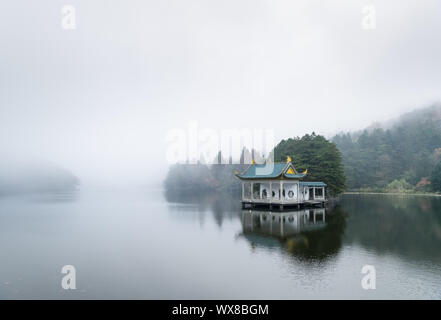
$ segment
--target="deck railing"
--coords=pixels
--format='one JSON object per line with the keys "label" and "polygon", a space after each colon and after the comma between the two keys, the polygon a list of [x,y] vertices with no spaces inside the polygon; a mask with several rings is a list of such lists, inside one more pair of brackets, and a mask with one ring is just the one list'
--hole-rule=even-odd
{"label": "deck railing", "polygon": [[246,198],[243,198],[242,201],[254,203],[265,203],[284,204],[288,204],[292,203],[293,204],[297,203],[301,203],[309,201],[320,200],[324,200],[324,198],[318,199],[320,198],[306,200],[302,198],[296,199],[285,199],[271,198],[273,199],[267,198],[255,198],[251,199],[250,197]]}
{"label": "deck railing", "polygon": [[246,197],[242,198],[242,201],[253,203],[265,203],[284,204],[288,204],[292,203],[293,204],[298,203],[302,203],[310,201],[321,201],[325,200],[325,196],[316,196],[315,198],[303,199],[303,197],[298,198],[300,199],[294,198],[295,199],[283,198],[282,199],[276,198],[264,198],[254,197],[256,198]]}

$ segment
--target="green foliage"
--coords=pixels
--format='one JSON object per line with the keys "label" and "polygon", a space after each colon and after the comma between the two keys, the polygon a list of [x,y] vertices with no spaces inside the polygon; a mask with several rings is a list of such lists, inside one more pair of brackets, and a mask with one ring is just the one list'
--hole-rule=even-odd
{"label": "green foliage", "polygon": [[342,164],[342,160],[340,152],[335,144],[325,139],[323,136],[312,133],[311,135],[307,134],[301,138],[291,138],[287,140],[283,140],[274,148],[274,155],[275,161],[286,162],[286,157],[290,156],[295,167],[300,172],[308,168],[308,176],[303,180],[312,181],[324,181],[328,186],[328,192],[332,195],[337,195],[345,190],[345,177]]}
{"label": "green foliage", "polygon": [[[307,135],[301,138],[290,139],[281,141],[274,150],[275,157],[275,161],[286,162],[286,156],[290,155],[295,166],[298,171],[302,171],[308,169],[307,181],[322,181],[327,183],[329,195],[336,195],[344,191],[345,185],[345,179],[342,164],[341,155],[335,144],[327,140],[322,136],[313,134]],[[216,164],[209,166],[202,164],[191,165],[189,164],[182,164],[171,167],[165,180],[164,185],[168,191],[176,191],[183,193],[215,191],[240,192],[240,184],[238,179],[234,175],[234,170],[241,172],[245,170],[248,166],[247,164]],[[217,158],[222,159],[222,155],[219,153]]]}
{"label": "green foliage", "polygon": [[400,180],[395,180],[390,183],[386,186],[385,190],[390,193],[406,193],[413,192],[414,190],[414,186],[413,186],[407,182],[406,181],[405,179],[398,179]]}
{"label": "green foliage", "polygon": [[432,190],[439,192],[441,191],[441,162],[439,162],[434,168],[431,174],[431,186]]}
{"label": "green foliage", "polygon": [[[412,191],[425,192],[430,190],[441,191],[441,105],[436,105],[401,116],[394,124],[384,128],[373,127],[356,133],[345,133],[337,135],[330,142],[322,136],[314,134],[281,141],[274,149],[275,161],[285,162],[287,156],[291,156],[293,163],[298,171],[309,170],[305,181],[322,181],[327,183],[330,195],[335,195],[344,191],[346,186],[351,190],[378,192],[384,191],[393,192],[408,192]],[[170,190],[198,190],[202,191],[223,190],[240,192],[240,185],[233,173],[234,170],[243,171],[248,165],[216,165],[208,166],[200,164],[198,165],[178,165],[171,168],[165,182],[166,188]],[[244,150],[241,159],[241,163],[253,153],[256,159],[256,152]],[[217,159],[222,159],[220,152]]]}
{"label": "green foliage", "polygon": [[413,186],[417,185],[423,179],[431,176],[432,170],[440,158],[441,136],[441,105],[436,105],[431,107],[415,111],[400,117],[390,128],[372,128],[353,134],[346,133],[335,136],[333,140],[341,151],[343,158],[343,163],[349,189],[359,189],[372,188],[381,189],[386,187],[391,181],[404,179]]}

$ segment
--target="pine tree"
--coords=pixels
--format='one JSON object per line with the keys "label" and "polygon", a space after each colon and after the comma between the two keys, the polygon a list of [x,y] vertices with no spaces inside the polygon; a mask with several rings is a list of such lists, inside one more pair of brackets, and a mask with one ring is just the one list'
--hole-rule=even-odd
{"label": "pine tree", "polygon": [[328,186],[328,192],[332,195],[337,195],[345,190],[345,177],[342,162],[341,153],[335,144],[329,141],[322,136],[312,133],[311,135],[307,134],[301,138],[295,138],[281,141],[274,149],[275,161],[285,161],[286,157],[290,156],[297,171],[302,171],[308,169],[308,174],[305,180],[310,181],[324,181]]}

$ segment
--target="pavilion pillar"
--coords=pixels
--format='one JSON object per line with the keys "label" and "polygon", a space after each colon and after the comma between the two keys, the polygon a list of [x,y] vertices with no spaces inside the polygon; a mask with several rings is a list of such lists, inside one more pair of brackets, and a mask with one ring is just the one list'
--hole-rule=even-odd
{"label": "pavilion pillar", "polygon": [[315,187],[313,187],[313,200],[315,200]]}
{"label": "pavilion pillar", "polygon": [[280,200],[283,204],[283,182],[284,181],[280,180]]}
{"label": "pavilion pillar", "polygon": [[270,200],[270,204],[272,201],[272,183],[270,180],[269,187],[269,195],[270,199],[269,197]]}
{"label": "pavilion pillar", "polygon": [[300,200],[300,198],[299,200],[300,196],[300,185],[301,184],[297,183],[297,201],[299,204]]}
{"label": "pavilion pillar", "polygon": [[251,182],[251,200],[254,200],[254,191],[253,193],[254,189],[254,184],[255,183]]}
{"label": "pavilion pillar", "polygon": [[242,182],[242,201],[245,200],[245,184],[246,183]]}

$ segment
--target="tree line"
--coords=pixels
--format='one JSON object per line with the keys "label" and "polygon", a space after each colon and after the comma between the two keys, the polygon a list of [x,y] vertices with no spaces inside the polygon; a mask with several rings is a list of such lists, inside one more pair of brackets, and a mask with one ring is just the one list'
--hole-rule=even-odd
{"label": "tree line", "polygon": [[[284,162],[289,155],[297,171],[309,170],[305,181],[322,181],[327,184],[330,195],[336,195],[346,190],[385,192],[441,192],[441,105],[437,104],[432,106],[403,115],[387,125],[374,125],[361,131],[350,133],[341,133],[328,140],[323,136],[313,133],[280,141],[272,151],[275,162]],[[171,167],[165,180],[165,186],[167,190],[184,192],[197,190],[203,192],[221,191],[240,192],[240,184],[234,173],[235,169],[242,173],[248,166],[243,159],[259,159],[258,164],[266,159],[256,150],[250,150],[243,148],[240,164],[232,164],[231,158],[225,162],[220,151],[217,158],[217,164],[209,165],[201,163],[196,165],[180,164]]]}
{"label": "tree line", "polygon": [[343,164],[349,190],[400,192],[429,191],[441,191],[441,105],[435,105],[403,115],[387,126],[376,125],[359,132],[338,134],[332,140],[342,152]]}
{"label": "tree line", "polygon": [[184,193],[221,191],[234,192],[240,192],[241,186],[237,177],[235,176],[234,171],[242,172],[250,165],[244,160],[250,157],[258,163],[263,163],[273,155],[276,162],[285,162],[287,157],[290,156],[295,167],[299,172],[308,169],[307,181],[322,181],[328,184],[328,192],[332,195],[336,195],[342,192],[345,188],[345,180],[341,157],[341,153],[333,142],[329,141],[322,136],[313,133],[305,135],[301,138],[295,138],[281,141],[274,149],[270,155],[266,158],[255,150],[243,149],[239,164],[233,164],[230,158],[226,165],[222,157],[222,153],[219,151],[216,163],[211,165],[207,165],[200,162],[197,164],[177,164],[171,167],[165,180],[165,187],[167,191],[172,191]]}

